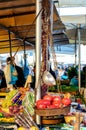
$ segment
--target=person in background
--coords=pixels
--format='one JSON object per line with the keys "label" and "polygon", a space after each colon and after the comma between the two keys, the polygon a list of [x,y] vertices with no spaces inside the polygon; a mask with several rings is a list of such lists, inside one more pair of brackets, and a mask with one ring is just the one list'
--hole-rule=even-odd
{"label": "person in background", "polygon": [[52,68],[50,64],[50,72],[55,79],[56,79],[56,75],[54,71],[53,72]]}
{"label": "person in background", "polygon": [[75,76],[71,79],[70,84],[72,86],[78,86],[78,80],[77,76]]}
{"label": "person in background", "polygon": [[81,77],[81,87],[84,87],[85,89],[86,85],[86,65],[82,68]]}
{"label": "person in background", "polygon": [[0,90],[2,90],[6,88],[7,87],[5,78],[4,73],[0,68]]}
{"label": "person in background", "polygon": [[64,73],[61,77],[62,80],[67,80],[68,79],[68,75],[67,72],[64,72]]}
{"label": "person in background", "polygon": [[55,72],[56,79],[58,79],[58,68],[56,68],[54,72]]}
{"label": "person in background", "polygon": [[25,81],[24,74],[22,68],[19,66],[15,65],[15,67],[17,71],[18,75],[16,76],[18,76],[18,80],[16,82],[16,86],[19,87],[24,87]]}
{"label": "person in background", "polygon": [[7,65],[4,70],[5,75],[7,84],[9,86],[10,85],[11,87],[11,85],[15,88],[20,87],[24,87],[25,81],[23,71],[21,67],[16,65],[15,60],[15,58],[13,57],[8,57],[6,61],[7,63]]}
{"label": "person in background", "polygon": [[32,70],[34,74],[32,75],[32,79],[31,88],[34,89],[35,89],[35,82],[36,70],[36,66],[34,66],[33,70]]}
{"label": "person in background", "polygon": [[64,74],[64,69],[62,67],[58,67],[58,76],[61,80],[62,78],[62,77]]}

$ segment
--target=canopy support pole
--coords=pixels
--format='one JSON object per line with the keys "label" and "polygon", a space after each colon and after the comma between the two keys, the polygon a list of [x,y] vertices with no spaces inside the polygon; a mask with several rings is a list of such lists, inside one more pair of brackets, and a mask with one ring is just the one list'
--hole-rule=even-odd
{"label": "canopy support pole", "polygon": [[78,81],[79,91],[80,93],[81,83],[81,45],[80,47],[81,43],[81,40],[80,27],[82,25],[78,24]]}
{"label": "canopy support pole", "polygon": [[77,30],[76,28],[75,37],[75,67],[77,64],[77,50],[76,52],[77,48]]}
{"label": "canopy support pole", "polygon": [[24,44],[24,64],[26,68],[26,49],[25,40],[23,44]]}
{"label": "canopy support pole", "polygon": [[12,57],[12,49],[11,42],[11,38],[10,31],[8,31],[9,36],[9,40],[10,50],[10,57]]}
{"label": "canopy support pole", "polygon": [[[41,16],[41,12],[36,21],[36,82],[35,86],[36,94],[36,100],[40,99],[41,97],[41,90],[40,79],[40,75],[41,61],[41,37],[42,27]],[[36,0],[36,16],[37,16],[41,9],[41,1],[43,0]],[[36,122],[39,126],[41,123],[41,117],[37,115],[36,116]]]}

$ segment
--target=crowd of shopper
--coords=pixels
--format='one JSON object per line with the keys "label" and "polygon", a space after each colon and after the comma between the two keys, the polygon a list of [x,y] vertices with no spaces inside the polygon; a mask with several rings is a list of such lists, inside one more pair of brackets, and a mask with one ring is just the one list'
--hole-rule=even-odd
{"label": "crowd of shopper", "polygon": [[[6,65],[3,70],[1,68],[0,71],[0,88],[4,88],[5,86],[5,88],[9,86],[11,83],[15,88],[18,87],[24,87],[25,83],[26,80],[24,76],[24,72],[23,68],[17,65],[16,66],[15,59],[14,57],[10,58],[12,57],[8,57],[6,61],[7,64]],[[78,86],[78,67],[73,65],[71,66],[66,66],[60,65],[62,66],[56,66],[58,67],[54,70],[53,70],[51,65],[50,67],[50,72],[57,81],[58,77],[60,80],[67,80],[71,81],[68,83],[73,86]],[[34,90],[35,86],[35,72],[36,74],[35,70],[36,66],[32,67],[34,66],[28,66],[29,71],[28,75],[31,75],[32,77],[32,81],[31,86]],[[85,87],[86,85],[86,67],[85,65],[81,71],[81,87]]]}
{"label": "crowd of shopper", "polygon": [[[59,66],[58,65],[57,69],[54,70],[56,77],[56,79],[60,78],[60,80],[69,80],[69,82],[70,80],[69,85],[75,86],[78,86],[78,73],[79,69],[78,71],[78,66],[73,65],[69,66],[61,66],[63,65]],[[83,66],[82,70],[81,68],[81,87],[85,87],[86,85],[86,66]]]}

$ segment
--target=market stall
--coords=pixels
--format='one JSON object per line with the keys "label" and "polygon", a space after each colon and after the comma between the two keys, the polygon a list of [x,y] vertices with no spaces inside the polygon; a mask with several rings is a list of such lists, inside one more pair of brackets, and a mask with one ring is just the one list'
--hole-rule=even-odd
{"label": "market stall", "polygon": [[[45,130],[54,128],[59,129],[57,128],[62,129],[62,128],[78,130],[80,129],[80,123],[84,122],[82,127],[85,126],[85,118],[84,121],[82,117],[80,120],[80,115],[83,116],[85,115],[80,111],[86,112],[85,100],[84,99],[80,93],[75,93],[74,95],[66,91],[65,93],[62,91],[58,91],[50,93],[48,92],[48,88],[56,85],[60,87],[58,83],[51,73],[50,72],[50,62],[49,62],[51,51],[53,47],[53,37],[52,32],[53,28],[52,26],[53,22],[57,22],[57,14],[54,6],[51,0],[44,0],[40,2],[37,1],[37,14],[33,22],[33,24],[36,18],[37,20],[37,26],[40,25],[40,28],[36,28],[36,39],[37,37],[36,46],[36,84],[34,84],[35,88],[34,90],[30,88],[31,78],[32,77],[27,77],[27,79],[24,87],[15,88],[8,92],[5,91],[4,99],[1,100],[0,113],[0,119],[1,127],[7,129],[12,128],[16,130],[18,129],[19,130],[23,129],[28,130],[28,129],[32,130],[45,129]],[[15,37],[16,35],[16,40],[24,41],[23,45],[25,43],[30,44],[32,47],[36,44],[34,44],[34,40],[33,38],[31,45],[29,42],[29,41],[25,34],[22,33],[22,37],[19,36],[18,33],[14,33],[14,30],[9,30],[12,35],[13,39],[10,39],[10,43]],[[20,3],[22,4],[20,8],[24,7],[22,6],[27,6],[27,3],[31,6],[30,2],[26,0],[26,5],[23,5],[23,1]],[[13,8],[19,6],[19,0],[16,6],[16,2],[14,2],[14,4]],[[17,12],[11,17],[18,16],[18,12]],[[6,28],[6,26],[1,26],[1,28],[4,28],[8,30],[10,28]],[[20,47],[22,44],[19,44],[16,49],[22,48]],[[20,29],[20,35],[21,33],[22,27],[21,30],[19,26],[15,28]],[[11,49],[15,48],[13,47],[14,43],[12,43]],[[13,65],[13,61],[11,58],[11,65]],[[55,14],[51,11],[55,9]],[[21,14],[25,12],[21,12],[22,11],[22,9],[19,14]],[[54,21],[53,21],[52,20],[52,16],[54,17]],[[27,23],[25,22],[22,26],[27,27],[23,25]],[[6,125],[2,126],[4,122]],[[68,115],[69,122],[67,119],[66,121]],[[34,0],[32,5],[34,6]],[[14,29],[11,26],[10,29]],[[24,18],[26,17],[25,21],[27,18],[25,15]],[[10,5],[12,4],[10,0]],[[19,23],[14,23],[18,25]],[[61,119],[59,123],[57,122]],[[42,57],[42,62],[41,59],[41,55]],[[31,15],[30,15],[28,19],[29,19]],[[1,44],[1,48],[2,50],[2,46]],[[10,49],[10,53],[12,53],[11,51]],[[73,117],[73,119],[69,118]],[[61,127],[60,123],[62,123]],[[4,7],[7,8],[9,7]],[[63,30],[58,30],[61,31]]]}

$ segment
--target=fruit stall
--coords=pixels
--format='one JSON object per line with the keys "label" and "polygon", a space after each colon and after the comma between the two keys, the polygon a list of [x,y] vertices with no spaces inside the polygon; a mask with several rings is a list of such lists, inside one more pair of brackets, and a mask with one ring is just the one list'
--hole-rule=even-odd
{"label": "fruit stall", "polygon": [[[50,54],[52,53],[53,58],[54,62],[56,62],[55,55],[53,48],[52,27],[52,15],[53,9],[52,5],[53,5],[51,0],[43,0],[41,3],[42,8],[41,15],[37,22],[41,26],[41,31],[39,27],[38,25],[37,28],[42,33],[37,33],[38,40],[37,38],[36,53],[36,83],[34,84],[35,88],[34,90],[30,88],[30,85],[28,85],[29,82],[27,78],[25,86],[23,87],[16,88],[8,92],[5,91],[5,93],[1,92],[0,95],[0,129],[4,129],[13,130],[11,129],[18,130],[69,130],[86,130],[86,101],[83,95],[85,95],[84,89],[82,93],[79,92],[77,86],[75,90],[70,86],[61,86],[50,72]],[[41,62],[40,51],[39,47],[40,48],[42,48],[41,52],[42,60]],[[54,86],[56,88],[54,92],[53,90]],[[38,34],[42,34],[41,35],[40,38]],[[40,3],[41,2],[36,3],[39,5]],[[52,92],[50,92],[50,89],[52,89]]]}
{"label": "fruit stall", "polygon": [[[27,87],[25,88],[21,88],[13,90],[5,94],[0,95],[0,96],[2,100],[0,100],[0,126],[1,128],[19,130],[24,130],[22,129],[28,130],[28,129],[32,130],[36,130],[40,129],[43,130],[50,129],[48,130],[61,129],[72,130],[74,127],[74,130],[79,130],[80,127],[82,129],[80,130],[85,130],[86,128],[86,117],[85,119],[86,113],[86,105],[80,94],[74,95],[68,92],[64,93],[53,92],[49,92],[40,99],[36,101],[35,100],[35,91],[34,91]],[[41,123],[39,124],[37,124],[36,119],[36,115],[40,116],[41,118]],[[4,98],[1,97],[5,96],[4,97]],[[79,100],[76,99],[79,98]]]}
{"label": "fruit stall", "polygon": [[[42,125],[46,126],[49,128],[43,128],[45,129],[49,129],[50,124],[51,126],[52,124],[51,129],[57,128],[55,129],[72,129],[79,130],[80,121],[77,119],[80,119],[80,115],[77,112],[78,110],[71,108],[71,104],[72,100],[76,101],[75,94],[77,93],[76,90],[74,95],[71,93],[66,93],[68,91],[65,91],[65,93],[63,91],[59,91],[52,93],[48,93],[48,88],[56,85],[56,81],[54,77],[50,72],[49,70],[50,68],[50,53],[52,53],[53,61],[55,66],[53,67],[56,67],[56,56],[53,48],[52,41],[52,19],[51,21],[52,14],[52,10],[51,12],[52,4],[49,2],[51,1],[43,1],[42,6],[42,7],[44,11],[42,13],[42,31],[41,41],[42,53],[42,63],[40,67],[39,58],[40,53],[38,49],[38,47],[36,51],[39,52],[38,55],[38,59],[36,65],[36,73],[37,71],[36,78],[36,105],[35,109],[36,117],[36,122],[39,126]],[[67,124],[64,126],[55,125],[58,124],[63,123],[64,122]],[[73,105],[74,107],[79,108],[79,106],[77,105]],[[73,118],[73,121],[70,117],[76,118],[76,122]],[[60,89],[60,85],[58,82],[58,86]],[[68,116],[69,121],[65,120],[67,119]],[[71,128],[69,127],[72,126],[74,127]],[[79,90],[76,87],[77,91]],[[39,41],[38,44],[40,43]],[[70,91],[70,86],[69,89]],[[66,125],[69,124],[68,126]],[[78,93],[77,95],[79,95]],[[83,111],[85,111],[84,109]],[[81,106],[80,107],[81,109]]]}

